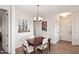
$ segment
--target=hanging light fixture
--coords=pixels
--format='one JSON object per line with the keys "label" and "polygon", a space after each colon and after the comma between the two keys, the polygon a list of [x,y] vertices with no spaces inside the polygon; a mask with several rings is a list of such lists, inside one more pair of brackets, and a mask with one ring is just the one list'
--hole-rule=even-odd
{"label": "hanging light fixture", "polygon": [[39,5],[37,5],[37,15],[38,16],[34,17],[34,21],[40,21],[44,19],[40,16],[39,15]]}

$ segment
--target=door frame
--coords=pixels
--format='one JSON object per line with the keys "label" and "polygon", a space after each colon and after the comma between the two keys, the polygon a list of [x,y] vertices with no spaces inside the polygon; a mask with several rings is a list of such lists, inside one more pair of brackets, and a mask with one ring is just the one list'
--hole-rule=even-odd
{"label": "door frame", "polygon": [[[2,48],[6,51],[4,52],[8,52],[8,13],[7,15],[8,11],[6,10],[1,9],[3,13],[2,16]],[[6,29],[6,30],[5,31],[5,29]],[[7,31],[7,32],[6,33],[6,31]]]}
{"label": "door frame", "polygon": [[11,40],[11,34],[10,36],[11,33],[10,32],[11,30],[10,25],[11,27],[10,22],[11,22],[10,17],[10,9],[8,5],[6,6],[0,6],[0,9],[6,10],[8,13],[8,53],[11,53],[11,48],[10,50],[11,46],[11,42],[10,44]]}

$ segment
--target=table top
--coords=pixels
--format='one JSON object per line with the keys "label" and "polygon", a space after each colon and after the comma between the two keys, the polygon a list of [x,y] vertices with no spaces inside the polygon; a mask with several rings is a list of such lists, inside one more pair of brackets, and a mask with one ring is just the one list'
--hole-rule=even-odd
{"label": "table top", "polygon": [[33,46],[37,46],[41,44],[42,44],[43,40],[43,38],[33,38],[35,39],[31,39],[27,40],[28,43]]}

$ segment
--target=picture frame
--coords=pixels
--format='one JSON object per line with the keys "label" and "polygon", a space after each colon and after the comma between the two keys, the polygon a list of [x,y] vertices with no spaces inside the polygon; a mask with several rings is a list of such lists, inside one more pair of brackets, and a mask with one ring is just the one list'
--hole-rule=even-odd
{"label": "picture frame", "polygon": [[28,30],[28,26],[27,21],[26,19],[22,19],[18,21],[18,33],[26,32],[30,32],[30,30]]}
{"label": "picture frame", "polygon": [[42,24],[42,29],[43,31],[47,31],[47,21],[43,21]]}

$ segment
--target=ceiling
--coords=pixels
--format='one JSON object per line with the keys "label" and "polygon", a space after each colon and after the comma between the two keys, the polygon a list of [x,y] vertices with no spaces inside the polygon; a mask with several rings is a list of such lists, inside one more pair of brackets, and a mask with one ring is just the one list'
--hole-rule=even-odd
{"label": "ceiling", "polygon": [[[40,16],[44,16],[48,15],[61,13],[66,12],[71,12],[72,13],[79,12],[79,6],[77,5],[40,5],[39,8],[39,14]],[[37,14],[37,6],[35,5],[16,5],[16,7],[15,5],[16,9],[20,10],[26,13],[28,13],[34,16],[38,15]]]}

